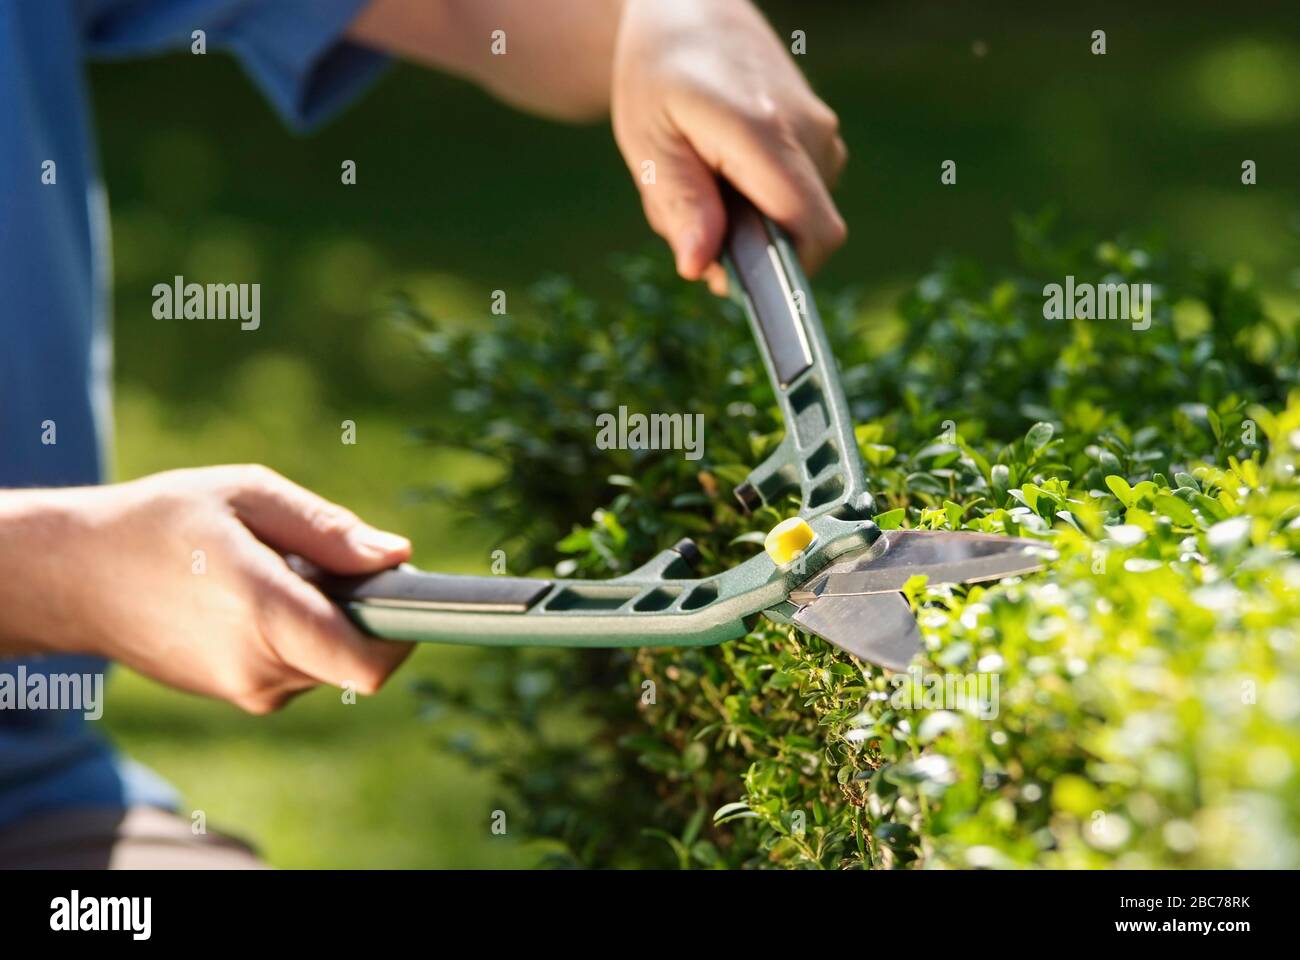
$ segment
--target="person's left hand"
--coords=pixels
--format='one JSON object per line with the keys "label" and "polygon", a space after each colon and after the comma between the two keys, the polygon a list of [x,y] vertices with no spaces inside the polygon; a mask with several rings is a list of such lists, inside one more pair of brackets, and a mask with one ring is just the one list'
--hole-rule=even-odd
{"label": "person's left hand", "polygon": [[725,293],[727,276],[717,261],[727,221],[716,178],[722,176],[792,235],[804,268],[813,273],[846,239],[846,226],[829,194],[848,156],[834,112],[814,94],[780,40],[748,0],[626,0],[614,54],[611,113],[615,137],[641,193],[648,221],[673,249],[679,274],[688,279],[705,278],[714,292]]}

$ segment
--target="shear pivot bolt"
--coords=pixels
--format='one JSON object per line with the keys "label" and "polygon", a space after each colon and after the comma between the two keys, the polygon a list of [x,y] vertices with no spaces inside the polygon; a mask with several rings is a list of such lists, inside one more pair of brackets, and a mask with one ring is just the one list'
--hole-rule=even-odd
{"label": "shear pivot bolt", "polygon": [[777,566],[784,566],[792,561],[810,545],[815,537],[813,530],[805,520],[799,517],[791,517],[781,522],[770,531],[765,539],[765,551]]}

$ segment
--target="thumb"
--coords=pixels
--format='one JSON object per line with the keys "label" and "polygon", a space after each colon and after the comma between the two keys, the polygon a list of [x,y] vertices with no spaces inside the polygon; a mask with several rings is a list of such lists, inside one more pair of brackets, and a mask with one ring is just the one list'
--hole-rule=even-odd
{"label": "thumb", "polygon": [[679,139],[668,151],[661,151],[655,165],[652,182],[647,182],[643,174],[638,181],[647,218],[655,231],[667,241],[674,254],[678,273],[685,279],[698,280],[718,257],[726,224],[726,215],[714,173],[687,142]]}
{"label": "thumb", "polygon": [[350,511],[305,489],[264,467],[250,467],[240,477],[230,501],[238,517],[258,539],[282,552],[293,553],[330,572],[341,574],[358,574],[384,569],[405,561],[410,555],[410,543],[406,538],[368,526]]}

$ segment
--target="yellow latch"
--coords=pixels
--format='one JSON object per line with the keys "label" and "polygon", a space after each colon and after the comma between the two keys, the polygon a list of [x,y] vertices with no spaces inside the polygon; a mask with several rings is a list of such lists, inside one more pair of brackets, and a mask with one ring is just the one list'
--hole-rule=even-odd
{"label": "yellow latch", "polygon": [[811,544],[815,537],[813,530],[805,520],[797,516],[786,519],[773,528],[766,537],[764,543],[766,552],[778,566],[784,566],[793,560]]}

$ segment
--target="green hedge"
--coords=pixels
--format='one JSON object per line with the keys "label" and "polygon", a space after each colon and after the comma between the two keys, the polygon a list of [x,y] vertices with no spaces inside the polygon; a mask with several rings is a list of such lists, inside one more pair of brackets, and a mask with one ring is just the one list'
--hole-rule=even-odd
{"label": "green hedge", "polygon": [[[939,263],[890,312],[866,310],[852,293],[818,299],[841,364],[882,525],[1011,533],[1046,540],[1060,555],[1046,574],[970,589],[909,585],[927,646],[912,673],[892,677],[796,630],[763,623],[746,638],[711,649],[618,652],[508,651],[493,655],[497,695],[487,701],[430,683],[429,697],[487,721],[497,735],[453,742],[471,761],[496,771],[504,804],[532,837],[546,838],[549,865],[692,867],[1187,866],[1300,866],[1300,484],[1300,410],[1294,318],[1270,315],[1244,267],[1209,271],[1167,262],[1143,242],[1053,245],[1042,222],[1018,223],[1022,266],[1013,276],[989,276],[971,263]],[[512,571],[603,577],[626,571],[685,534],[700,543],[709,573],[761,550],[761,534],[798,505],[739,516],[729,492],[781,437],[778,413],[739,311],[675,280],[655,258],[623,261],[624,299],[597,303],[558,279],[539,285],[530,314],[448,327],[403,308],[447,390],[431,440],[479,451],[501,463],[500,474],[456,505],[512,533],[503,544]],[[623,404],[634,410],[705,414],[705,458],[595,449],[595,415]],[[1072,274],[1081,281],[1151,282],[1157,291],[1152,325],[1043,319],[1043,287]],[[944,676],[997,685],[996,710],[935,700]]]}

